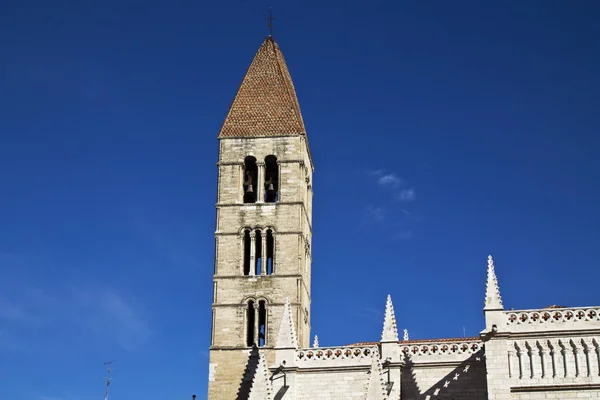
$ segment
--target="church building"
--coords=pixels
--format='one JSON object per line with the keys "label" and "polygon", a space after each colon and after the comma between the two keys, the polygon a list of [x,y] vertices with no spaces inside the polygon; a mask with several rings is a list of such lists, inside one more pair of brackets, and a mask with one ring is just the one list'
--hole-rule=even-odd
{"label": "church building", "polygon": [[492,256],[487,259],[487,287],[483,289],[485,325],[478,337],[423,340],[410,340],[406,333],[399,338],[392,300],[389,294],[382,313],[383,327],[380,341],[320,348],[317,338],[310,344],[312,205],[312,177],[314,168],[306,132],[294,86],[281,50],[272,36],[268,36],[256,52],[229,110],[219,133],[218,182],[208,400],[285,400],[332,399],[381,400],[486,399],[500,400],[600,398],[600,306],[587,307],[504,310]]}

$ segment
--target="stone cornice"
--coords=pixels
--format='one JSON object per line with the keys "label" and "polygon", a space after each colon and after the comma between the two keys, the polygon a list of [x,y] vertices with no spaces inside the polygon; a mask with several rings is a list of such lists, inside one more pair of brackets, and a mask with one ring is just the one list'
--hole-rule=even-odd
{"label": "stone cornice", "polygon": [[[223,307],[221,308],[236,307],[245,307],[248,305],[244,303],[214,303],[212,304],[213,308],[218,308]],[[268,307],[277,306],[285,306],[285,302],[269,302],[267,305]],[[303,304],[299,303],[291,303],[289,304],[293,307],[299,307]]]}
{"label": "stone cornice", "polygon": [[[210,346],[208,350],[215,351],[250,351],[253,347],[237,346]],[[266,350],[273,350],[275,346],[268,345],[266,346],[258,348],[261,350],[265,349]]]}
{"label": "stone cornice", "polygon": [[558,339],[568,337],[591,336],[600,335],[600,329],[567,329],[563,330],[543,331],[504,332],[498,333],[488,340],[514,340],[534,338],[551,339]]}
{"label": "stone cornice", "polygon": [[[272,236],[291,235],[296,235],[303,236],[303,232],[297,231],[275,231]],[[234,231],[236,232],[215,232],[215,236],[240,236],[240,232]]]}
{"label": "stone cornice", "polygon": [[582,384],[562,384],[538,385],[516,386],[511,387],[510,390],[512,392],[541,392],[564,391],[579,391],[596,390],[600,389],[600,384],[580,383]]}
{"label": "stone cornice", "polygon": [[[455,367],[465,362],[470,356],[467,357],[450,361],[434,361],[420,360],[413,358],[411,359],[411,363],[414,367],[423,368],[436,368],[451,367]],[[482,357],[482,360],[477,362],[485,363]]]}
{"label": "stone cornice", "polygon": [[214,205],[218,208],[227,207],[238,207],[242,208],[247,207],[255,207],[270,206],[270,207],[290,205],[304,205],[303,201],[292,201],[288,202],[281,202],[269,203],[265,202],[247,203],[217,203]]}
{"label": "stone cornice", "polygon": [[298,278],[303,279],[303,274],[273,274],[271,275],[213,275],[213,279],[216,280],[224,279],[222,280],[233,279],[243,279],[248,280],[255,279],[253,280],[262,279],[266,279],[289,278]]}
{"label": "stone cornice", "polygon": [[[218,166],[228,166],[232,165],[243,166],[244,164],[243,160],[241,161],[219,161],[215,164]],[[298,163],[303,165],[304,164],[304,160],[300,159],[290,159],[288,160],[277,160],[278,165],[279,164],[285,164]],[[261,164],[258,161],[257,164]],[[264,162],[261,163],[264,165]]]}

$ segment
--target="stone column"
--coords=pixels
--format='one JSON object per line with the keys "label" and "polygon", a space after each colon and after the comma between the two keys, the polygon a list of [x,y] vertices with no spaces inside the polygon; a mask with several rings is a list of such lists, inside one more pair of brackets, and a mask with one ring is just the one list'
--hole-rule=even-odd
{"label": "stone column", "polygon": [[564,374],[564,378],[570,376],[571,365],[569,365],[569,362],[567,350],[561,342],[559,342],[561,348],[560,352],[561,356],[561,363],[563,367]]}
{"label": "stone column", "polygon": [[517,354],[519,369],[519,379],[523,379],[525,375],[525,368],[526,360],[524,360],[524,353],[525,353],[521,347],[521,344],[517,349]]}
{"label": "stone column", "polygon": [[260,203],[264,202],[264,193],[265,171],[265,164],[261,162],[262,163],[257,163],[258,174],[256,186],[257,186],[257,203],[260,202]]}
{"label": "stone column", "polygon": [[539,351],[540,360],[541,366],[541,378],[547,378],[551,376],[551,369],[548,368],[548,354],[546,350],[542,347]]}
{"label": "stone column", "polygon": [[590,363],[591,369],[591,376],[600,376],[600,347],[596,340],[597,339],[592,339],[592,342],[590,348],[590,357],[591,361]]}
{"label": "stone column", "polygon": [[590,349],[587,345],[583,350],[584,354],[585,366],[582,371],[583,375],[587,377],[591,377],[592,375],[592,365],[591,361],[592,361]]}
{"label": "stone column", "polygon": [[276,235],[274,231],[272,229],[271,233],[272,237],[272,265],[271,270],[273,275],[275,273],[276,257],[276,247],[277,249],[276,242]]}
{"label": "stone column", "polygon": [[558,340],[551,340],[550,342],[552,347],[550,353],[553,369],[552,378],[560,378],[565,377],[566,373],[564,369],[564,361],[561,350],[562,349]]}
{"label": "stone column", "polygon": [[584,374],[583,369],[583,365],[582,354],[580,346],[574,343],[573,344],[574,363],[575,365],[575,376],[578,377],[583,375]]}
{"label": "stone column", "polygon": [[266,247],[267,240],[267,236],[266,229],[261,232],[261,275],[266,275],[267,265],[267,245]]}
{"label": "stone column", "polygon": [[549,358],[549,364],[551,368],[552,369],[548,371],[548,377],[556,378],[557,374],[556,359],[555,355],[556,355],[555,349],[553,346],[551,349],[550,347],[549,355],[548,360]]}
{"label": "stone column", "polygon": [[238,184],[239,192],[237,193],[241,192],[241,199],[238,194],[238,202],[243,204],[245,192],[244,190],[245,174],[245,165],[242,161],[242,163],[238,164],[238,170],[239,182]]}
{"label": "stone column", "polygon": [[518,367],[517,363],[515,359],[515,352],[512,350],[508,350],[508,357],[509,377],[512,378],[517,378],[519,375]]}
{"label": "stone column", "polygon": [[255,275],[256,262],[255,253],[255,249],[256,235],[255,231],[251,231],[250,234],[250,269],[249,273],[250,277]]}
{"label": "stone column", "polygon": [[541,360],[540,356],[539,351],[534,342],[534,344],[532,344],[530,348],[529,353],[531,360],[531,378],[538,378],[542,376],[542,367]]}

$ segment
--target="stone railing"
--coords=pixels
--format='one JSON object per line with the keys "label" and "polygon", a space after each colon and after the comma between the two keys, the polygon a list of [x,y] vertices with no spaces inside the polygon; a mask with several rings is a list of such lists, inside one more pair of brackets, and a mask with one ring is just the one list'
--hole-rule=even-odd
{"label": "stone railing", "polygon": [[377,348],[372,346],[368,347],[360,346],[362,347],[350,347],[328,348],[300,349],[295,352],[295,358],[297,362],[307,362],[334,361],[371,360],[374,352],[377,352]]}
{"label": "stone railing", "polygon": [[539,324],[558,324],[584,322],[596,322],[600,321],[600,308],[596,307],[592,308],[563,308],[532,310],[518,310],[505,312],[506,316],[506,324],[509,326]]}
{"label": "stone railing", "polygon": [[436,356],[468,354],[472,354],[476,353],[483,348],[483,344],[481,341],[473,340],[465,340],[467,341],[449,342],[437,342],[405,344],[401,344],[401,349],[404,354],[411,356]]}

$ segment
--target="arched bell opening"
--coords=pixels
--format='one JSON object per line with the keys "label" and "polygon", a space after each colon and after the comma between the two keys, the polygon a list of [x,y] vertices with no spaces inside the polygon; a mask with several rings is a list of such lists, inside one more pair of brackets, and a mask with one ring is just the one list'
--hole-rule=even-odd
{"label": "arched bell opening", "polygon": [[246,276],[250,274],[251,266],[251,241],[250,230],[248,229],[244,231],[243,251],[244,251],[243,255],[244,259],[243,264],[243,271]]}
{"label": "arched bell opening", "polygon": [[254,338],[255,322],[255,318],[254,301],[250,300],[248,303],[246,311],[246,326],[247,330],[246,339],[246,345],[251,348],[255,342]]}
{"label": "arched bell opening", "polygon": [[266,303],[263,299],[259,301],[258,316],[258,346],[263,348],[266,344],[266,334],[267,336],[266,327],[267,322],[266,319]]}
{"label": "arched bell opening", "polygon": [[244,195],[243,199],[244,203],[255,203],[257,199],[258,170],[256,158],[252,156],[247,156],[244,161],[244,180],[243,187]]}
{"label": "arched bell opening", "polygon": [[265,179],[264,186],[265,188],[264,201],[272,203],[278,201],[279,195],[279,185],[278,187],[279,178],[278,174],[279,170],[278,166],[277,159],[274,155],[270,155],[265,158]]}

